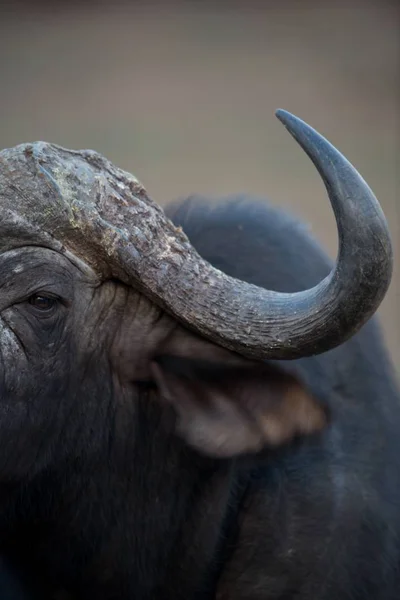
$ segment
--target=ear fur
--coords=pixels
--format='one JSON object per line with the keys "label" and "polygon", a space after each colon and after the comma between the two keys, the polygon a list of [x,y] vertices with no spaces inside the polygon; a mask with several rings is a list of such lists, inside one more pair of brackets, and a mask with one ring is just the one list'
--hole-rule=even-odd
{"label": "ear fur", "polygon": [[327,413],[323,407],[294,376],[271,364],[248,361],[218,347],[211,345],[199,342],[199,359],[196,358],[196,344],[192,344],[190,353],[180,356],[164,354],[151,364],[152,375],[157,387],[160,398],[173,406],[177,415],[177,431],[192,447],[210,456],[225,458],[259,451],[267,446],[276,447],[290,441],[295,437],[321,431],[327,423]]}

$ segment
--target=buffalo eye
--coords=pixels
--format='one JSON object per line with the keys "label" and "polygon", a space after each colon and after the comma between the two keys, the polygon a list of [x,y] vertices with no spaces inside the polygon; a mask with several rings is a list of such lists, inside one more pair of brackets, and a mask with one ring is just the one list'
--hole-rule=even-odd
{"label": "buffalo eye", "polygon": [[42,313],[48,313],[54,309],[58,302],[57,298],[52,296],[48,296],[44,294],[35,294],[30,297],[28,301],[31,306],[36,310]]}

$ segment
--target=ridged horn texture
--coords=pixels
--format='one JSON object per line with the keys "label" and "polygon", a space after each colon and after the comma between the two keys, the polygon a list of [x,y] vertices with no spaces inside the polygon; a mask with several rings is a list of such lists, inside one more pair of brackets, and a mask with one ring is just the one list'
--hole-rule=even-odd
{"label": "ridged horn texture", "polygon": [[266,290],[229,277],[202,259],[191,245],[183,232],[169,221],[162,210],[149,198],[141,184],[131,175],[117,168],[102,156],[90,150],[73,151],[42,142],[20,145],[0,153],[0,251],[28,244],[44,245],[60,252],[72,252],[96,270],[102,280],[113,276],[137,288],[188,328],[210,340],[250,358],[293,359],[321,353],[337,346],[355,334],[377,309],[386,293],[392,275],[392,250],[387,224],[379,204],[367,184],[343,155],[310,126],[286,111],[278,110],[277,116],[311,159],[323,179],[335,214],[339,237],[339,250],[336,264],[328,277],[309,290],[288,294]]}

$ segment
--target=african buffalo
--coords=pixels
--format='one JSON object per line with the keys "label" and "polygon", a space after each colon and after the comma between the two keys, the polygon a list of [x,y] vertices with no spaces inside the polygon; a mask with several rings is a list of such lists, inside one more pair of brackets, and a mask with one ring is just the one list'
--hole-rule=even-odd
{"label": "african buffalo", "polygon": [[256,199],[237,197],[211,202],[195,196],[170,206],[166,216],[135,178],[92,151],[73,151],[43,142],[22,145],[0,152],[0,549],[5,566],[1,599],[13,598],[7,576],[26,586],[28,598],[93,600],[398,600],[400,593],[400,400],[390,362],[374,315],[388,288],[392,270],[392,251],[386,221],[372,191],[348,161],[316,131],[289,113],[280,110],[277,115],[313,161],[327,188],[337,222],[340,244],[335,266],[296,220]]}

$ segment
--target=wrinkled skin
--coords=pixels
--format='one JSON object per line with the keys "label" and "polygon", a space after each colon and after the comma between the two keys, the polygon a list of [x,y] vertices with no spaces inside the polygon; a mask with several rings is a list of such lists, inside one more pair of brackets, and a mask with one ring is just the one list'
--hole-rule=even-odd
{"label": "wrinkled skin", "polygon": [[[246,361],[191,334],[135,290],[116,280],[101,281],[84,262],[45,248],[26,246],[0,254],[0,487],[0,550],[29,590],[27,598],[207,600],[393,600],[399,596],[400,523],[399,400],[387,356],[374,318],[345,345],[323,355],[286,363],[259,364]],[[301,227],[287,217],[256,202],[234,200],[213,207],[194,199],[169,209],[177,224],[181,224],[195,247],[211,263],[231,275],[270,289],[288,292],[311,287],[329,272],[330,263]]]}

